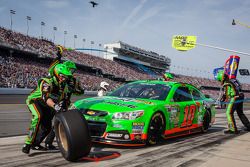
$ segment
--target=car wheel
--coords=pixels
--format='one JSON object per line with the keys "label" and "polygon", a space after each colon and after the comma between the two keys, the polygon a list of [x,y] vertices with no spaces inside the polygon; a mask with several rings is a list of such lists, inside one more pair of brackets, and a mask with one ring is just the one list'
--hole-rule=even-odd
{"label": "car wheel", "polygon": [[210,117],[210,112],[206,110],[206,111],[203,118],[202,132],[205,132],[203,133],[207,132],[207,131],[209,127],[211,118]]}
{"label": "car wheel", "polygon": [[151,119],[150,122],[148,129],[148,135],[146,143],[148,145],[154,145],[161,139],[163,132],[164,134],[165,128],[165,120],[163,115],[159,112],[158,112],[154,114]]}
{"label": "car wheel", "polygon": [[81,158],[89,154],[91,147],[91,138],[89,134],[87,122],[84,117],[84,116],[79,113],[78,111],[74,110],[65,112],[58,113],[56,114],[55,119],[54,125],[57,142],[60,150],[64,158],[69,161],[76,161]]}

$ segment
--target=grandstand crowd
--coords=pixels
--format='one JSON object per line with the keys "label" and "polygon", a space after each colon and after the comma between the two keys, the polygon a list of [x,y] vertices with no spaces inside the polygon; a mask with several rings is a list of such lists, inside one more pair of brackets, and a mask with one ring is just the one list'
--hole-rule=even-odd
{"label": "grandstand crowd", "polygon": [[[47,76],[48,72],[49,63],[45,61],[39,61],[41,57],[45,57],[56,58],[56,48],[55,44],[47,40],[32,37],[0,27],[0,45],[17,50],[25,51],[37,55],[37,59],[31,59],[23,52],[12,54],[10,50],[7,51],[0,49],[0,87],[19,88],[34,88],[39,78]],[[75,51],[65,51],[63,59],[73,61],[86,66],[100,69],[103,74],[110,74],[116,77],[124,78],[128,81],[142,79],[151,79],[161,77],[159,71],[152,70],[152,72],[149,76],[149,73],[140,67],[135,65],[117,61],[113,61],[105,59],[81,52]],[[116,81],[109,78],[105,78],[100,74],[97,75],[80,70],[78,70],[77,77],[79,77],[86,90],[98,90],[100,82],[105,81],[110,84],[109,90],[112,90],[124,83]],[[220,83],[214,80],[196,77],[185,76],[183,75],[176,75],[173,81],[179,81],[193,84],[198,87],[203,86],[207,86],[220,87]],[[205,90],[205,92],[215,98],[219,95],[219,91],[209,90]],[[250,84],[243,84],[243,89],[250,90]]]}

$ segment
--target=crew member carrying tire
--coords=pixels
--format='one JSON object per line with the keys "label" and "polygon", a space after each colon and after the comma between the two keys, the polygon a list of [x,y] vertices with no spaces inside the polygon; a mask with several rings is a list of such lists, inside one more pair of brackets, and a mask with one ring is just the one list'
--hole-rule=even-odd
{"label": "crew member carrying tire", "polygon": [[[84,94],[84,89],[81,87],[79,79],[78,79],[73,76],[71,77],[70,77],[64,88],[64,92],[65,92],[63,99],[65,97],[64,102],[66,102],[65,106],[63,106],[66,111],[67,111],[71,103],[70,99],[71,99],[72,94],[76,95],[80,95]],[[71,71],[72,75],[74,74],[77,69],[75,63],[71,61],[67,61],[63,62],[61,60],[62,54],[63,56],[63,51],[67,49],[61,46],[57,46],[58,51],[57,52],[57,58],[54,60],[49,69],[49,74],[52,78],[54,76],[54,72],[53,74],[54,69],[57,64],[62,64],[64,65]],[[45,145],[46,149],[51,150],[55,150],[56,148],[53,144],[53,143],[55,136],[54,128],[52,128],[45,141]]]}
{"label": "crew member carrying tire", "polygon": [[61,110],[61,104],[59,103],[64,94],[65,87],[68,79],[72,77],[72,73],[65,65],[61,64],[57,64],[54,68],[54,77],[49,77],[41,78],[38,82],[36,89],[34,89],[28,97],[26,102],[30,111],[32,115],[32,118],[30,126],[29,133],[25,141],[25,144],[22,149],[22,153],[23,152],[29,155],[30,149],[41,150],[47,150],[42,146],[40,144],[48,134],[51,130],[52,119],[53,119],[55,113]]}

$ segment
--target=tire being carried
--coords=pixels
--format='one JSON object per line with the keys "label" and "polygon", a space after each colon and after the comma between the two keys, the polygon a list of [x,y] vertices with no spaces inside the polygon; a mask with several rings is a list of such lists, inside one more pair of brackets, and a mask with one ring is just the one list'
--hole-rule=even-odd
{"label": "tire being carried", "polygon": [[89,154],[91,147],[91,138],[89,134],[87,122],[82,114],[76,110],[69,110],[71,111],[57,113],[55,117],[54,127],[58,145],[61,152],[64,158],[69,161],[76,161],[81,158]]}

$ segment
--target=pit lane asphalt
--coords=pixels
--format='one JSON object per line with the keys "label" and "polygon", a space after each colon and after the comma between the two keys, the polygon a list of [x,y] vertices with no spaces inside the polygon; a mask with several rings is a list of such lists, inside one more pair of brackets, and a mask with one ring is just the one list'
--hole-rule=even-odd
{"label": "pit lane asphalt", "polygon": [[[4,137],[13,136],[23,135],[27,133],[27,129],[29,125],[31,119],[31,115],[25,103],[25,99],[27,98],[27,95],[0,95],[0,137]],[[73,102],[79,99],[86,98],[88,98],[85,96],[73,96],[72,101]]]}
{"label": "pit lane asphalt", "polygon": [[[136,166],[140,167],[155,166],[177,166],[181,167],[192,166],[206,166],[206,162],[214,158],[218,152],[223,152],[223,145],[231,141],[234,141],[242,136],[250,134],[242,131],[239,135],[224,135],[223,132],[227,125],[225,114],[225,110],[218,110],[216,117],[216,122],[207,133],[204,134],[200,133],[168,140],[162,141],[158,145],[149,147],[139,147],[135,148],[127,147],[118,147],[96,144],[93,145],[90,156],[99,157],[105,157],[111,154],[120,155],[119,157],[113,159],[107,160],[96,159],[95,161],[80,160],[78,163],[69,163],[63,159],[60,152],[56,151],[42,152],[34,151],[32,150],[29,156],[26,155],[21,152],[21,148],[23,144],[25,136],[5,137],[0,137],[0,166],[2,167],[6,166],[10,167],[15,166],[86,166],[90,167],[93,166]],[[0,128],[2,136],[7,136],[20,135],[25,133],[30,121],[30,115],[25,105],[23,104],[0,104]],[[236,115],[236,121],[239,128],[243,127]],[[246,159],[242,161],[250,167],[250,160]],[[248,118],[250,119],[250,110],[245,112]],[[249,146],[247,149],[250,150]]]}

